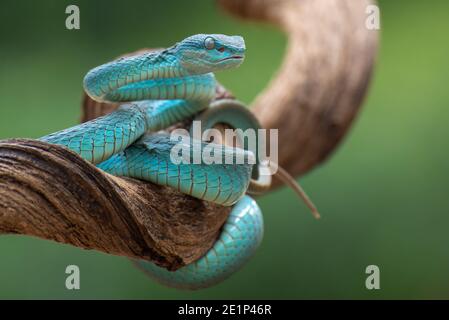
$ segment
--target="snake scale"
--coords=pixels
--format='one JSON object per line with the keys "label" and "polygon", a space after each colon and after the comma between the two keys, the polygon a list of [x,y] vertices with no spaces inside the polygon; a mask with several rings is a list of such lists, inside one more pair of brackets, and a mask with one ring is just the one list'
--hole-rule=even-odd
{"label": "snake scale", "polygon": [[[121,106],[115,111],[103,117],[42,137],[42,141],[65,146],[101,169],[111,174],[144,180],[173,188],[197,198],[233,207],[231,212],[214,245],[203,257],[175,271],[169,271],[147,261],[136,261],[137,265],[154,279],[166,285],[178,288],[194,289],[208,287],[221,281],[237,270],[252,256],[263,238],[263,220],[261,211],[256,202],[245,193],[266,188],[270,183],[270,179],[261,179],[256,165],[246,162],[242,164],[174,164],[169,153],[177,142],[171,140],[169,134],[159,131],[183,120],[196,116],[204,124],[202,128],[209,128],[219,123],[235,128],[260,128],[257,120],[243,107],[226,108],[214,107],[211,102],[215,95],[216,82],[213,72],[237,67],[244,61],[245,45],[242,37],[213,34],[199,34],[187,38],[167,49],[121,58],[90,70],[84,78],[84,89],[89,96],[97,101],[120,102]],[[234,158],[241,153],[250,158],[255,155],[252,151],[216,144],[220,156]],[[205,141],[192,140],[190,151],[210,145]]]}

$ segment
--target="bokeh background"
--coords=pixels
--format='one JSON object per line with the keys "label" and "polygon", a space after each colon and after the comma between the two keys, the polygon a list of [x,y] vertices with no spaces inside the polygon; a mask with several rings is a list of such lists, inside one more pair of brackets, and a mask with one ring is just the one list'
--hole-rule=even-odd
{"label": "bokeh background", "polygon": [[[266,222],[265,238],[255,257],[239,272],[220,285],[203,291],[189,292],[166,288],[155,283],[134,267],[126,259],[23,236],[0,236],[0,298],[142,298],[146,299],[187,298],[449,298],[449,166],[448,162],[449,150],[449,2],[444,0],[428,2],[418,0],[400,1],[381,0],[380,4],[382,15],[381,45],[375,74],[364,107],[350,133],[329,161],[302,178],[302,182],[323,213],[322,221],[314,221],[290,189],[282,189],[260,199]],[[190,34],[201,33],[241,34],[245,37],[248,49],[246,62],[240,69],[218,74],[218,78],[244,102],[249,103],[262,90],[281,62],[287,39],[281,32],[269,26],[238,21],[220,12],[211,0],[168,1],[164,0],[126,1],[30,1],[2,0],[0,4],[0,138],[17,137],[37,137],[76,124],[80,118],[81,79],[89,69],[123,53],[143,47],[168,46]],[[81,31],[65,30],[65,7],[70,4],[78,4],[81,11]],[[75,264],[81,268],[81,291],[65,290],[65,266]],[[381,273],[381,290],[369,291],[365,288],[365,267],[370,264],[379,265]]]}

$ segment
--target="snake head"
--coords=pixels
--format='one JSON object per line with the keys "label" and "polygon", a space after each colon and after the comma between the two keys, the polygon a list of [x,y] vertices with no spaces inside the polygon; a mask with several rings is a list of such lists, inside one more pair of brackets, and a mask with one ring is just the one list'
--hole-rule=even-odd
{"label": "snake head", "polygon": [[230,36],[218,34],[198,34],[187,38],[180,42],[173,48],[179,58],[179,62],[184,69],[191,74],[201,74],[238,67],[243,62],[245,53],[245,46],[244,39],[240,36]]}

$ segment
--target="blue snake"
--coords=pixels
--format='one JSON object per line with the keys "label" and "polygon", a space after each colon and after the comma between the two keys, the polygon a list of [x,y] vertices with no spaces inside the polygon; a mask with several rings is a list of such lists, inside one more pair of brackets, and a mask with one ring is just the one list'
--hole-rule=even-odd
{"label": "blue snake", "polygon": [[[253,254],[263,238],[263,219],[260,209],[254,200],[245,194],[248,188],[268,187],[270,182],[257,178],[257,172],[248,161],[242,164],[186,164],[174,164],[170,159],[170,151],[178,142],[171,139],[168,133],[157,132],[185,119],[191,118],[205,110],[199,117],[203,124],[203,129],[211,128],[218,123],[224,123],[233,128],[260,128],[257,120],[243,107],[236,106],[232,112],[223,108],[210,106],[215,95],[216,81],[213,72],[237,67],[244,61],[245,45],[241,36],[210,35],[200,34],[189,37],[167,49],[118,59],[95,68],[88,72],[84,79],[84,88],[87,94],[97,101],[120,102],[124,103],[115,111],[103,117],[42,137],[42,141],[65,146],[101,169],[113,175],[130,177],[171,187],[197,198],[233,207],[220,235],[211,249],[200,259],[175,271],[169,271],[150,262],[140,260],[135,263],[154,279],[171,287],[194,289],[210,286],[223,280],[242,266]],[[252,152],[220,145],[219,151],[223,157],[235,158],[240,151],[250,158]],[[203,148],[210,144],[200,141],[192,141],[190,149]]]}
{"label": "blue snake", "polygon": [[[201,258],[175,271],[169,271],[150,262],[140,260],[135,263],[150,276],[160,282],[171,287],[193,289],[208,287],[221,281],[237,270],[253,255],[263,238],[263,220],[260,208],[247,193],[259,193],[270,186],[271,180],[269,176],[260,174],[261,165],[257,158],[257,151],[215,144],[192,139],[188,147],[191,152],[213,145],[216,153],[224,159],[235,159],[242,155],[248,160],[240,164],[235,161],[209,164],[174,163],[171,159],[171,151],[180,141],[174,141],[168,133],[160,131],[181,121],[195,117],[201,122],[204,130],[222,123],[232,128],[257,129],[261,126],[253,115],[243,106],[236,102],[228,102],[225,108],[212,102],[215,96],[216,82],[213,72],[237,67],[244,61],[245,45],[242,37],[213,34],[199,34],[187,38],[168,49],[121,58],[90,70],[84,78],[84,88],[87,94],[96,101],[123,103],[117,110],[107,115],[79,125],[42,137],[42,141],[65,146],[104,171],[114,175],[134,178],[174,188],[181,192],[197,198],[227,206],[233,206],[229,216],[212,248]],[[250,163],[251,157],[257,161]]]}

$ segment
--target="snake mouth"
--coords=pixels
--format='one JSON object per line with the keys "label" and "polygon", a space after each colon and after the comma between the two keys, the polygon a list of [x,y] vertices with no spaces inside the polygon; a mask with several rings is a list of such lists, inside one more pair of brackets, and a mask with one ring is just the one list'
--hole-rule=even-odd
{"label": "snake mouth", "polygon": [[221,63],[221,61],[232,60],[242,60],[243,58],[244,57],[239,55],[235,55],[233,56],[227,57],[220,60]]}

